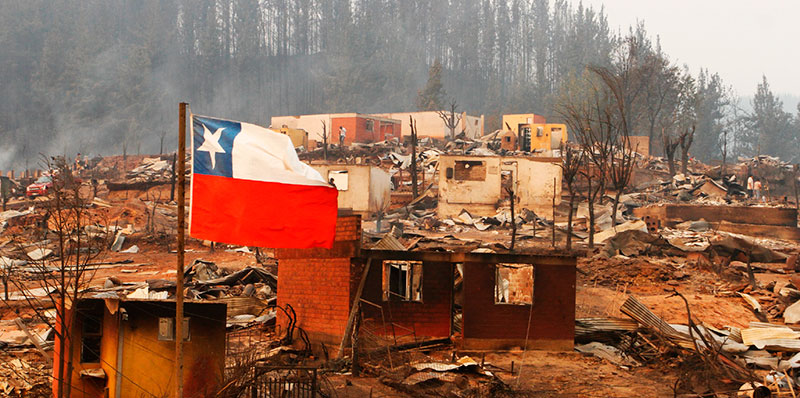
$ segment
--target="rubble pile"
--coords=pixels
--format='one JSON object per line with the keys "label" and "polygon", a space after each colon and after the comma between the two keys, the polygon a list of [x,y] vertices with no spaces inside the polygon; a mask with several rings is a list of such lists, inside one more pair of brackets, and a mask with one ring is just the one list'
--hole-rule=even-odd
{"label": "rubble pile", "polygon": [[5,361],[0,361],[0,395],[9,397],[14,396],[47,396],[50,390],[51,382],[51,374],[52,370],[40,363],[31,363],[19,358],[15,358]]}
{"label": "rubble pile", "polygon": [[167,160],[159,158],[144,158],[139,166],[127,172],[126,178],[128,183],[147,182],[168,182],[171,180],[172,170],[171,162]]}

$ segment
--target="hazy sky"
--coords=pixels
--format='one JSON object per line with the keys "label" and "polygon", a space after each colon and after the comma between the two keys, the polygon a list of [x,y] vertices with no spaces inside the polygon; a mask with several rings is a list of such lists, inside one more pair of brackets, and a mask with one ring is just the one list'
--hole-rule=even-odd
{"label": "hazy sky", "polygon": [[726,83],[732,85],[739,95],[749,96],[754,93],[762,75],[766,75],[773,93],[800,95],[800,0],[671,0],[665,1],[643,0],[583,0],[584,4],[597,9],[604,6],[611,27],[615,30],[624,29],[640,20],[644,21],[647,30],[651,35],[660,37],[663,50],[674,60],[681,64],[687,64],[694,74],[703,66],[713,72],[718,72]]}

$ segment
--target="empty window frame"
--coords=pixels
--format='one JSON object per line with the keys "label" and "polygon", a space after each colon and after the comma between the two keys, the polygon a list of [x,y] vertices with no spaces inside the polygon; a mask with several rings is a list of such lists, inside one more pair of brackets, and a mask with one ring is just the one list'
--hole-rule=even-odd
{"label": "empty window frame", "polygon": [[336,171],[332,170],[328,174],[329,182],[335,185],[336,189],[340,191],[347,191],[349,183],[348,170],[340,170]]}
{"label": "empty window frame", "polygon": [[526,305],[530,305],[533,303],[535,278],[535,270],[533,265],[525,264],[496,264],[495,277],[495,304]]}
{"label": "empty window frame", "polygon": [[454,179],[462,181],[484,181],[486,177],[486,165],[484,161],[478,161],[456,160],[454,168]]}
{"label": "empty window frame", "polygon": [[82,304],[78,311],[81,322],[81,341],[80,362],[85,363],[100,363],[102,332],[103,309],[104,307],[103,302],[91,302],[85,305]]}
{"label": "empty window frame", "polygon": [[544,132],[544,128],[541,126],[537,126],[536,129],[536,136],[538,137],[542,137]]}
{"label": "empty window frame", "polygon": [[423,273],[422,266],[422,262],[416,261],[384,261],[383,266],[383,301],[393,300],[422,302],[422,279]]}
{"label": "empty window frame", "polygon": [[369,132],[372,132],[374,128],[374,121],[372,120],[365,120],[365,130]]}
{"label": "empty window frame", "polygon": [[[174,341],[175,337],[175,317],[159,317],[158,334],[158,341]],[[184,320],[182,332],[184,341],[190,341],[189,324],[190,317],[185,317]]]}

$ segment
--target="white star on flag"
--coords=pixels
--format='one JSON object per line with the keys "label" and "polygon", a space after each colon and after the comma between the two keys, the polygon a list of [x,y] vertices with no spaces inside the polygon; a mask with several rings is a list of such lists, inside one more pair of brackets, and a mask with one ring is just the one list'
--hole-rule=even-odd
{"label": "white star on flag", "polygon": [[196,151],[204,151],[208,152],[211,158],[212,169],[216,168],[215,167],[215,155],[218,153],[225,153],[224,149],[221,146],[218,142],[224,129],[225,128],[220,128],[216,130],[216,132],[212,134],[204,124],[203,126],[204,130],[203,137],[203,142],[201,146]]}

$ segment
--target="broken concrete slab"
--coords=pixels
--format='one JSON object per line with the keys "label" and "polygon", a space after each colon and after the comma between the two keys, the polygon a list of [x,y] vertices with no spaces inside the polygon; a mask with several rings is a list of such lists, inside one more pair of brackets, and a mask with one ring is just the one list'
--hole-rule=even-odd
{"label": "broken concrete slab", "polygon": [[53,250],[45,248],[38,248],[33,250],[26,253],[28,257],[35,261],[41,260],[53,254]]}
{"label": "broken concrete slab", "polygon": [[594,235],[594,241],[596,244],[603,243],[614,236],[623,231],[636,230],[647,232],[647,226],[645,222],[641,220],[631,220],[633,221],[628,221],[598,233]]}

